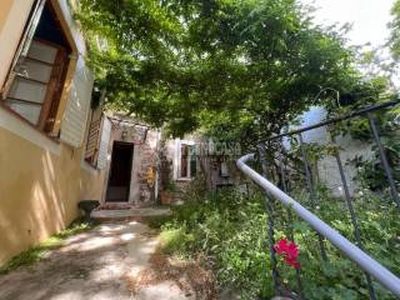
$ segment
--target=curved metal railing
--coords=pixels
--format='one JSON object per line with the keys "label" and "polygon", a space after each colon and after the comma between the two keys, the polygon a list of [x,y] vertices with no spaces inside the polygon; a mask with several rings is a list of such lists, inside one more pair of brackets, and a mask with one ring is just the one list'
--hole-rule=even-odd
{"label": "curved metal railing", "polygon": [[352,260],[365,271],[373,277],[398,297],[400,297],[400,279],[386,268],[339,233],[289,196],[272,183],[266,179],[247,165],[246,162],[254,158],[254,154],[249,154],[240,158],[237,162],[237,167],[269,194],[278,200],[284,205],[291,208],[296,214],[306,222],[315,230],[323,236],[344,253],[344,255]]}
{"label": "curved metal railing", "polygon": [[[326,256],[323,239],[327,239],[348,258],[354,262],[365,272],[370,299],[375,300],[377,297],[372,282],[371,277],[379,282],[396,296],[400,298],[400,278],[398,277],[365,252],[363,251],[360,236],[358,223],[351,199],[342,161],[338,153],[335,155],[345,194],[346,203],[350,212],[356,238],[357,245],[353,243],[287,194],[287,189],[285,176],[285,172],[281,165],[283,191],[267,179],[247,165],[246,163],[254,159],[254,154],[249,154],[242,157],[237,161],[238,168],[264,190],[266,194],[267,208],[271,206],[269,199],[273,197],[296,214],[315,230],[318,234],[321,253],[322,257]],[[384,149],[380,142],[380,138],[371,112],[381,109],[388,108],[398,105],[398,101],[395,102],[389,102],[365,108],[340,118],[332,119],[304,128],[274,137],[269,140],[282,143],[282,138],[293,136],[298,136],[302,157],[304,162],[308,188],[312,198],[313,188],[313,184],[307,160],[307,156],[303,148],[304,144],[302,133],[318,128],[361,116],[365,116],[368,119],[372,135],[379,149],[381,161],[383,167],[388,181],[392,198],[400,210],[400,205],[399,196]],[[276,261],[274,257],[274,248],[271,246],[272,271],[275,287],[277,287],[277,280]],[[272,246],[274,242],[274,222],[271,218],[268,225],[269,227],[269,239]],[[265,146],[260,146],[260,158],[264,173],[267,167],[262,151],[265,155]],[[334,137],[331,143],[335,143]],[[303,298],[301,294],[299,298]]]}

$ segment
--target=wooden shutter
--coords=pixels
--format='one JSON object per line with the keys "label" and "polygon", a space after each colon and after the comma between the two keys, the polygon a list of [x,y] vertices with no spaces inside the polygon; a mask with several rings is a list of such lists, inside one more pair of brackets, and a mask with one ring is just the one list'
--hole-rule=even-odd
{"label": "wooden shutter", "polygon": [[98,162],[98,168],[100,169],[104,169],[107,165],[108,150],[110,138],[111,138],[111,132],[112,126],[111,121],[107,118],[105,116],[103,123],[102,134],[101,134],[99,151]]}
{"label": "wooden shutter", "polygon": [[89,160],[93,163],[94,163],[93,158],[97,155],[99,146],[101,131],[100,133],[102,123],[102,119],[100,117],[100,119],[93,121],[90,125],[87,140],[85,155],[85,159]]}
{"label": "wooden shutter", "polygon": [[22,71],[21,67],[27,55],[40,19],[46,2],[46,0],[37,0],[35,3],[33,8],[25,30],[23,34],[10,68],[10,72],[2,90],[2,98],[5,99],[11,87],[13,81],[16,75]]}
{"label": "wooden shutter", "polygon": [[184,178],[189,177],[188,170],[189,149],[188,145],[184,144],[182,145],[181,146],[181,151],[180,170],[180,177]]}
{"label": "wooden shutter", "polygon": [[94,78],[92,72],[87,67],[83,58],[79,56],[74,77],[71,84],[70,92],[62,124],[60,137],[62,141],[72,146],[77,148],[81,147],[85,136],[85,130],[87,123],[88,115],[90,107],[92,90],[93,88]]}

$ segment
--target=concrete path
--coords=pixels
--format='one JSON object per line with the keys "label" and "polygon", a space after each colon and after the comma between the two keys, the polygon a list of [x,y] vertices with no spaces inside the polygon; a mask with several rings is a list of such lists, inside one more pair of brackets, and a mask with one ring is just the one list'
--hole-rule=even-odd
{"label": "concrete path", "polygon": [[21,268],[6,275],[0,275],[0,299],[5,300],[93,300],[182,300],[215,299],[211,296],[197,297],[196,287],[191,285],[185,286],[188,281],[181,281],[182,276],[186,276],[182,269],[176,268],[174,277],[170,268],[166,271],[162,269],[166,264],[165,257],[154,254],[159,241],[157,235],[146,226],[134,221],[123,223],[103,224],[90,231],[75,236],[68,239],[63,247],[50,252],[45,259],[36,263],[32,268]]}

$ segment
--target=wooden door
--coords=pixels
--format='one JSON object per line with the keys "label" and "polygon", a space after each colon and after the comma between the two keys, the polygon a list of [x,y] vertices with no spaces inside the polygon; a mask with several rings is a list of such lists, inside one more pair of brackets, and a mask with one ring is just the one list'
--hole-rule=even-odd
{"label": "wooden door", "polygon": [[129,199],[130,186],[131,178],[133,155],[133,144],[124,142],[115,141],[113,147],[109,178],[106,201],[111,202],[127,202]]}

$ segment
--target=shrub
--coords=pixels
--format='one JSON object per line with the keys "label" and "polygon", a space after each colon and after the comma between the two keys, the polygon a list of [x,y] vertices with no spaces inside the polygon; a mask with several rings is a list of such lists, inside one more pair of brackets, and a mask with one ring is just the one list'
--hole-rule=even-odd
{"label": "shrub", "polygon": [[[262,194],[255,194],[248,198],[231,191],[215,194],[208,194],[202,203],[194,203],[174,208],[174,218],[162,226],[164,243],[164,251],[189,257],[201,254],[207,257],[208,264],[213,267],[220,285],[240,291],[243,299],[269,299],[273,294],[271,272],[271,265],[267,241],[266,226],[267,222],[263,204],[264,198]],[[301,264],[302,287],[307,299],[364,299],[368,298],[364,274],[354,263],[348,260],[330,244],[325,242],[330,262],[323,262],[320,256],[316,233],[304,222],[295,217],[290,226],[294,232],[294,238],[300,250],[299,260]],[[397,254],[400,248],[400,222],[395,205],[384,197],[365,191],[353,201],[359,220],[365,249],[382,263],[396,273],[400,273],[400,259]],[[354,242],[353,228],[343,199],[334,198],[324,189],[318,189],[317,193],[318,209],[313,212]],[[275,240],[288,236],[287,210],[275,204]],[[279,263],[280,284],[290,290],[298,290],[294,268]],[[379,299],[395,299],[384,288],[374,283]],[[296,198],[307,206],[309,198],[300,196]]]}

